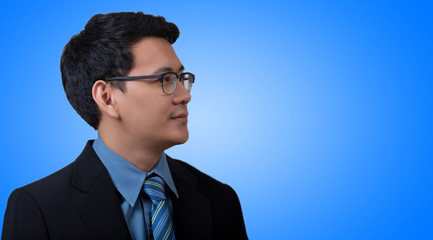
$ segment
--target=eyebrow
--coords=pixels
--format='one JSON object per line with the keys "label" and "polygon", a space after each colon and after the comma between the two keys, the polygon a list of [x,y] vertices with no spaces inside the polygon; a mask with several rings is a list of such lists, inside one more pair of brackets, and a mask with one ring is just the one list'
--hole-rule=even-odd
{"label": "eyebrow", "polygon": [[[170,67],[164,66],[159,68],[153,73],[156,74],[166,72],[171,72],[175,71]],[[177,72],[183,71],[185,68],[182,64]]]}

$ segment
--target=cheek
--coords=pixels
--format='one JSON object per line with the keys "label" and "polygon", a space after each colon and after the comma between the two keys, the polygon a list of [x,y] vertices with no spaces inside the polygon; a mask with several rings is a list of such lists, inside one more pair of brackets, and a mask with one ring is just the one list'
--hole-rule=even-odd
{"label": "cheek", "polygon": [[163,96],[157,96],[159,95],[152,96],[148,95],[146,96],[142,96],[139,98],[134,98],[134,100],[129,103],[128,109],[128,113],[132,116],[134,116],[135,120],[146,126],[151,127],[163,126],[169,119],[170,115],[171,103],[168,98],[166,98]]}
{"label": "cheek", "polygon": [[162,94],[162,90],[158,86],[148,85],[144,85],[144,83],[135,83],[128,86],[127,90],[122,98],[120,113],[126,124],[135,128],[147,129],[150,131],[157,131],[163,127],[169,120],[172,107],[172,97]]}

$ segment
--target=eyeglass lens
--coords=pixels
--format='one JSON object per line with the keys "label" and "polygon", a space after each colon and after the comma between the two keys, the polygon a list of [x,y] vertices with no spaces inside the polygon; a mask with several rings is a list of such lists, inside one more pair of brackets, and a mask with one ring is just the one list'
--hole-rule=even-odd
{"label": "eyeglass lens", "polygon": [[[162,85],[164,93],[169,94],[171,94],[175,92],[178,80],[178,78],[175,74],[171,73],[169,73],[164,76]],[[189,74],[184,74],[181,80],[185,87],[188,92],[191,90],[193,82],[192,76]]]}

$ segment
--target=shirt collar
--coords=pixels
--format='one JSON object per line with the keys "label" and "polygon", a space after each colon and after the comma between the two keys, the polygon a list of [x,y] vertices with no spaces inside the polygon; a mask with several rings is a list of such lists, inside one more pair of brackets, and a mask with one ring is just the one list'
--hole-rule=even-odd
{"label": "shirt collar", "polygon": [[145,179],[153,173],[154,173],[161,177],[177,198],[179,198],[167,161],[166,154],[163,152],[159,160],[150,172],[146,173],[140,170],[114,152],[110,148],[106,146],[98,134],[98,138],[93,142],[93,148],[103,164],[106,168],[112,180],[114,185],[123,197],[129,204],[132,208],[134,206],[141,190]]}

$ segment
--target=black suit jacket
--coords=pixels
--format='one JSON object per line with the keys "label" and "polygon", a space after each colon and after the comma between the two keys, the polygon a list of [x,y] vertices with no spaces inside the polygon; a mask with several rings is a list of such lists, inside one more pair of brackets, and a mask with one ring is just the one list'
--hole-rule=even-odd
{"label": "black suit jacket", "polygon": [[[57,239],[61,240],[74,239],[84,240],[89,239],[131,239],[127,225],[120,207],[120,196],[111,179],[106,169],[92,148],[93,141],[89,141],[80,156],[71,164],[51,175],[14,191],[9,198],[5,214],[2,235],[2,240],[17,239]],[[206,175],[184,162],[167,157],[168,162],[179,196],[179,200],[172,195],[172,200],[176,239],[194,240],[221,239],[247,239],[240,203],[234,190],[227,185],[221,183]]]}

